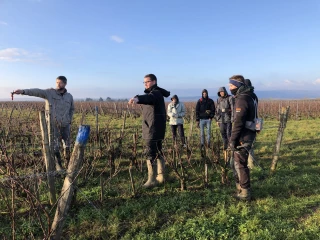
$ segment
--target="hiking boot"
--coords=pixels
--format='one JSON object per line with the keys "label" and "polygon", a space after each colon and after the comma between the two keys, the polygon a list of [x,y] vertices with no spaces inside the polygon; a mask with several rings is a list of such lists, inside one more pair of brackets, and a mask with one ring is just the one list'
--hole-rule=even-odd
{"label": "hiking boot", "polygon": [[246,201],[250,201],[251,199],[251,192],[250,188],[246,189],[242,188],[240,188],[240,192],[238,193],[237,198],[239,200]]}

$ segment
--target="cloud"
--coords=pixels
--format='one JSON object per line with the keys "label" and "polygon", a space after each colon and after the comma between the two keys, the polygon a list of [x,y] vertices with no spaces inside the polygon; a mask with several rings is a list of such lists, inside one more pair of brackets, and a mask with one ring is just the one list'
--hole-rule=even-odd
{"label": "cloud", "polygon": [[7,25],[9,24],[7,22],[1,21],[0,20],[0,25],[8,26]]}
{"label": "cloud", "polygon": [[44,58],[44,55],[41,53],[32,53],[23,49],[19,48],[8,48],[4,49],[1,49],[0,52],[0,61],[13,62],[34,62],[46,60]]}
{"label": "cloud", "polygon": [[123,40],[121,37],[114,35],[113,34],[110,38],[111,40],[117,42],[117,43],[121,43],[124,42],[124,38]]}
{"label": "cloud", "polygon": [[313,83],[315,85],[320,85],[320,78],[316,79]]}
{"label": "cloud", "polygon": [[283,81],[285,82],[283,83],[288,84],[293,84],[293,82],[287,79]]}

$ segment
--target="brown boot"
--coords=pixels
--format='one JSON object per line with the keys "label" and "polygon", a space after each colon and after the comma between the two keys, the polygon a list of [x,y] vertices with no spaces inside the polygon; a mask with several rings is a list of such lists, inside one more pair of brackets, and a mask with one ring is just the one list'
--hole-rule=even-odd
{"label": "brown boot", "polygon": [[146,183],[142,186],[146,188],[151,188],[155,186],[156,186],[157,182],[156,178],[157,174],[157,163],[151,164],[151,161],[149,160],[147,160],[148,175],[148,179]]}
{"label": "brown boot", "polygon": [[237,199],[245,201],[250,201],[251,199],[251,192],[250,188],[247,189],[241,188],[241,190],[239,194],[237,195]]}

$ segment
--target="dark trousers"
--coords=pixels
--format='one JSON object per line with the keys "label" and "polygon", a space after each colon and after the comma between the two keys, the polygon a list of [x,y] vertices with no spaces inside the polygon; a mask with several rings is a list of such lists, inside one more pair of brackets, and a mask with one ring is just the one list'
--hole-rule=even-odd
{"label": "dark trousers", "polygon": [[184,131],[183,124],[178,124],[180,125],[171,125],[171,129],[173,138],[174,143],[175,142],[177,138],[177,130],[178,128],[178,133],[180,137],[182,144],[185,144],[185,140]]}
{"label": "dark trousers", "polygon": [[249,155],[248,151],[246,151],[251,149],[246,148],[248,149],[242,149],[238,151],[234,151],[233,157],[234,159],[234,166],[230,166],[233,168],[234,173],[235,181],[240,184],[241,188],[247,189],[250,188],[250,172],[248,166],[248,159]]}
{"label": "dark trousers", "polygon": [[223,142],[223,149],[226,150],[228,148],[229,140],[231,136],[232,124],[233,123],[229,122],[227,123],[219,123],[219,126]]}
{"label": "dark trousers", "polygon": [[145,141],[146,145],[146,148],[145,153],[148,161],[149,159],[153,165],[154,162],[156,158],[164,156],[163,155],[162,150],[162,140],[147,140]]}

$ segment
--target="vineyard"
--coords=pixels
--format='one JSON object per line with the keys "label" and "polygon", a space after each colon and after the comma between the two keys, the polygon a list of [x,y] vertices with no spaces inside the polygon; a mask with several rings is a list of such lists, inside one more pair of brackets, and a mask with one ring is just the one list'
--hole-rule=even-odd
{"label": "vineyard", "polygon": [[[201,222],[206,229],[191,231],[193,226],[199,226],[200,219],[191,222],[187,219],[199,218],[198,214],[204,214],[203,218],[210,218],[200,209],[209,204],[218,207],[210,210],[212,214],[222,214],[217,209],[226,208],[231,201],[231,208],[238,203],[228,197],[233,190],[233,181],[231,172],[221,149],[221,138],[217,127],[213,123],[212,134],[212,146],[203,152],[199,150],[199,131],[196,127],[194,109],[196,103],[186,102],[185,131],[188,145],[186,149],[171,141],[171,134],[168,127],[164,144],[164,149],[169,175],[167,184],[154,190],[145,190],[140,187],[147,178],[144,153],[144,145],[141,135],[141,108],[138,104],[132,106],[122,102],[76,102],[74,120],[71,127],[72,143],[74,146],[79,125],[90,125],[91,130],[88,142],[86,146],[82,165],[77,173],[77,181],[70,211],[65,223],[63,239],[147,239],[152,235],[154,239],[205,239],[212,236],[218,239],[227,239],[250,238],[252,230],[261,239],[268,236],[267,232],[241,228],[237,225],[241,220],[241,216],[249,213],[237,213],[224,212],[230,217],[224,222]],[[0,103],[0,225],[0,235],[5,239],[50,239],[53,217],[56,210],[56,204],[49,201],[47,176],[42,149],[43,145],[38,111],[44,111],[44,102],[21,102],[13,101]],[[301,122],[310,127],[316,127],[320,114],[320,100],[260,100],[258,114],[266,121],[266,128],[257,139],[256,151],[260,164],[253,172],[253,178],[256,183],[255,187],[261,198],[265,195],[262,187],[258,185],[258,181],[265,181],[266,186],[270,187],[270,181],[278,181],[269,175],[270,161],[282,107],[290,106],[288,138],[283,152],[284,158],[290,161],[289,152],[295,152],[296,142],[301,138],[310,139],[310,143],[303,145],[306,149],[297,148],[296,155],[300,150],[303,157],[317,157],[319,136],[313,134],[297,136],[295,130],[299,128]],[[305,193],[306,206],[295,206],[308,221],[314,220],[316,224],[319,219],[312,212],[319,213],[320,196],[316,186],[320,184],[316,177],[316,171],[310,174],[311,183],[307,186],[316,188],[309,193]],[[319,229],[304,230],[304,220],[300,219],[302,228],[290,222],[287,232],[292,230],[291,236],[311,237],[315,239],[320,236]],[[55,189],[59,197],[66,171],[48,173],[55,177]],[[284,239],[287,233],[280,231],[282,222],[270,239]],[[260,219],[255,222],[253,217],[251,226],[261,226]],[[313,158],[313,166],[319,170],[319,162]],[[183,224],[189,224],[191,229],[183,231]],[[181,205],[171,202],[168,198],[181,201]],[[288,167],[296,170],[295,163],[290,162]],[[240,202],[242,210],[247,212],[245,204]],[[258,211],[258,205],[248,211]],[[291,183],[290,192],[297,183]],[[291,211],[294,206],[289,205],[287,211]],[[177,223],[175,230],[169,227]],[[303,132],[312,132],[312,128]],[[302,192],[307,190],[300,186]],[[167,231],[161,232],[162,227]],[[193,197],[196,202],[191,203]]]}

